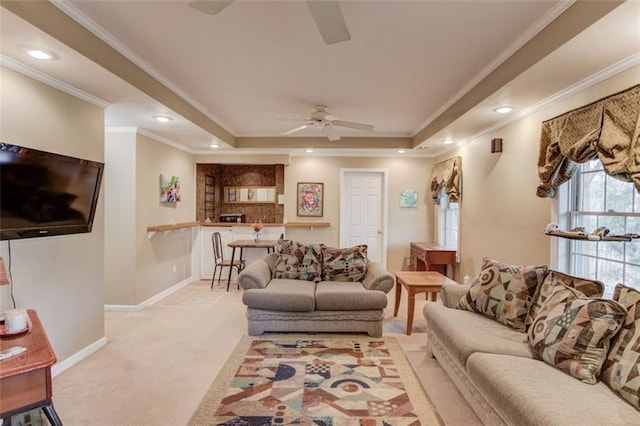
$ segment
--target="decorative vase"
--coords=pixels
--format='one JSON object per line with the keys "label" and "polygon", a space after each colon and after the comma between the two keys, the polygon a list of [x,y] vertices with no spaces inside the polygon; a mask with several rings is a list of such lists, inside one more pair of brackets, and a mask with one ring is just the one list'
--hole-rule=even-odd
{"label": "decorative vase", "polygon": [[259,242],[261,239],[261,233],[259,232],[255,232],[254,235],[254,242]]}

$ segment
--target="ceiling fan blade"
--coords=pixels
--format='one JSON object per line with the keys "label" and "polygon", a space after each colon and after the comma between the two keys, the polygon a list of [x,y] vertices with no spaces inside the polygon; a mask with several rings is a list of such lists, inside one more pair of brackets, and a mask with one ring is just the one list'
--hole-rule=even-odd
{"label": "ceiling fan blade", "polygon": [[302,125],[290,130],[283,133],[282,134],[283,136],[290,135],[297,132],[309,127],[313,126],[313,124],[312,122],[308,122],[303,125]]}
{"label": "ceiling fan blade", "polygon": [[368,132],[372,132],[374,130],[374,126],[372,125],[360,123],[346,121],[338,120],[332,120],[331,124],[342,127],[346,127],[349,128]]}
{"label": "ceiling fan blade", "polygon": [[210,15],[214,15],[220,12],[228,6],[232,4],[236,0],[195,0],[189,2],[189,6],[192,8]]}
{"label": "ceiling fan blade", "polygon": [[326,44],[332,44],[350,40],[350,35],[345,22],[339,5],[337,1],[327,0],[320,1],[316,0],[307,0],[307,4],[314,20],[322,37]]}
{"label": "ceiling fan blade", "polygon": [[323,129],[323,133],[327,136],[330,141],[335,141],[340,140],[340,136],[337,133],[333,126],[329,123],[324,125]]}

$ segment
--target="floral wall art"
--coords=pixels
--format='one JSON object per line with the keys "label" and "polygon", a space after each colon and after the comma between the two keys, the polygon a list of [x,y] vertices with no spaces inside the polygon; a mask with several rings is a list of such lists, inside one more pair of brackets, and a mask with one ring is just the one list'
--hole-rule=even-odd
{"label": "floral wall art", "polygon": [[323,183],[311,183],[303,182],[297,185],[297,216],[316,217],[323,217]]}
{"label": "floral wall art", "polygon": [[160,178],[161,182],[161,190],[160,201],[163,203],[176,203],[182,200],[181,199],[179,177],[165,174],[161,174]]}

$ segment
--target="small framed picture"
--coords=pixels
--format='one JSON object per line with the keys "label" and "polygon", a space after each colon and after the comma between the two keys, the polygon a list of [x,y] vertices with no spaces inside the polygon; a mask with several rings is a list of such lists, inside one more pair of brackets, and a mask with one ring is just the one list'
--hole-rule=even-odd
{"label": "small framed picture", "polygon": [[160,201],[163,203],[176,203],[181,201],[180,183],[178,177],[173,175],[161,174],[160,176],[161,184],[161,188]]}
{"label": "small framed picture", "polygon": [[314,217],[323,217],[323,183],[317,183],[299,182],[297,185],[297,216]]}
{"label": "small framed picture", "polygon": [[418,203],[418,199],[417,190],[400,190],[400,208],[417,208]]}

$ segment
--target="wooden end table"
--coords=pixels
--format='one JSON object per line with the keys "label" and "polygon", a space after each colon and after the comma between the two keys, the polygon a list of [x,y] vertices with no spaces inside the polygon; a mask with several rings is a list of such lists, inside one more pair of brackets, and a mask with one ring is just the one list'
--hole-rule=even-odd
{"label": "wooden end table", "polygon": [[0,351],[15,346],[22,346],[28,348],[25,352],[4,360],[0,361],[0,418],[6,419],[25,411],[41,408],[52,425],[63,425],[53,406],[52,397],[52,389],[51,366],[56,362],[56,358],[40,320],[35,310],[28,309],[28,314],[32,325],[31,330],[24,334],[17,335],[14,337],[8,336],[0,338]]}
{"label": "wooden end table", "polygon": [[431,301],[436,301],[438,292],[444,284],[458,284],[439,272],[435,271],[399,271],[394,273],[396,278],[396,285],[395,302],[394,317],[396,317],[399,309],[402,287],[405,287],[408,293],[407,331],[407,335],[411,335],[415,305],[415,295],[419,293],[426,293],[430,295]]}

